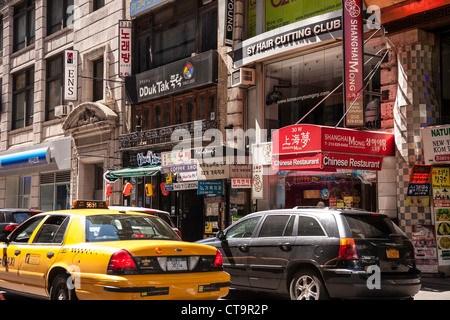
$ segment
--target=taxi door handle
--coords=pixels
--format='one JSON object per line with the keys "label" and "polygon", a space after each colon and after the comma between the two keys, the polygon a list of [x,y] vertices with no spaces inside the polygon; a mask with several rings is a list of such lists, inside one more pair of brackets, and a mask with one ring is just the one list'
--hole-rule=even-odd
{"label": "taxi door handle", "polygon": [[21,250],[15,250],[14,252],[15,256],[18,256],[21,252]]}
{"label": "taxi door handle", "polygon": [[54,257],[54,252],[48,252],[47,254],[47,258],[50,259]]}

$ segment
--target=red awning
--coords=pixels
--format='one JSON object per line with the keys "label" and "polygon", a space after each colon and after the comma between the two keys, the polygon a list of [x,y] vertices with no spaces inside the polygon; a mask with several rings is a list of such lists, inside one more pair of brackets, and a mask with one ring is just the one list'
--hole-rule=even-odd
{"label": "red awning", "polygon": [[390,133],[367,131],[363,131],[348,129],[304,124],[302,125],[294,125],[282,128],[273,133],[273,150],[272,165],[275,170],[328,170],[345,169],[368,170],[381,170],[383,156],[395,156],[395,147],[394,135]]}

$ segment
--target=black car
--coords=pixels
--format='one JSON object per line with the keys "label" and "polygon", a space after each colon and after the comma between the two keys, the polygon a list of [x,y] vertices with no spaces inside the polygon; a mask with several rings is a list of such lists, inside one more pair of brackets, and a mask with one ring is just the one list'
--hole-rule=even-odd
{"label": "black car", "polygon": [[32,216],[36,214],[42,212],[37,210],[17,209],[0,209],[0,237],[11,232],[16,228],[23,222]]}
{"label": "black car", "polygon": [[416,268],[412,243],[399,228],[386,215],[348,208],[321,208],[313,207],[259,212],[248,215],[218,234],[216,238],[203,239],[197,242],[217,247],[222,253],[224,270],[231,275],[232,287],[260,291],[268,291],[289,294],[291,299],[364,298],[401,298],[410,299],[420,290],[420,271]]}

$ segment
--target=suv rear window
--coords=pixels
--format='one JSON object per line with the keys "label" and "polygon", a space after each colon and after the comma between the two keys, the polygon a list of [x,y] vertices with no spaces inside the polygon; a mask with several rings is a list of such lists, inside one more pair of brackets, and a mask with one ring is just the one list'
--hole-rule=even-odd
{"label": "suv rear window", "polygon": [[27,220],[30,216],[31,218],[31,214],[27,212],[16,212],[13,214],[14,222],[20,224]]}
{"label": "suv rear window", "polygon": [[403,236],[403,233],[390,219],[385,216],[377,215],[355,215],[343,215],[345,218],[349,226],[354,238],[359,238],[363,239],[368,238],[389,238],[390,235],[399,235]]}

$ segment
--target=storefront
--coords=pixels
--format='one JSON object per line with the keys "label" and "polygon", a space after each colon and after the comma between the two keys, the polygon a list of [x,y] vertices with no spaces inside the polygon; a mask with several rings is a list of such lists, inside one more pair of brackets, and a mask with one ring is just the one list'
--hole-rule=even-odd
{"label": "storefront", "polygon": [[31,147],[19,147],[11,149],[0,154],[0,180],[3,180],[3,190],[5,197],[5,207],[46,210],[57,210],[70,208],[71,159],[67,157],[71,149],[71,138],[64,138],[55,141],[35,145]]}

